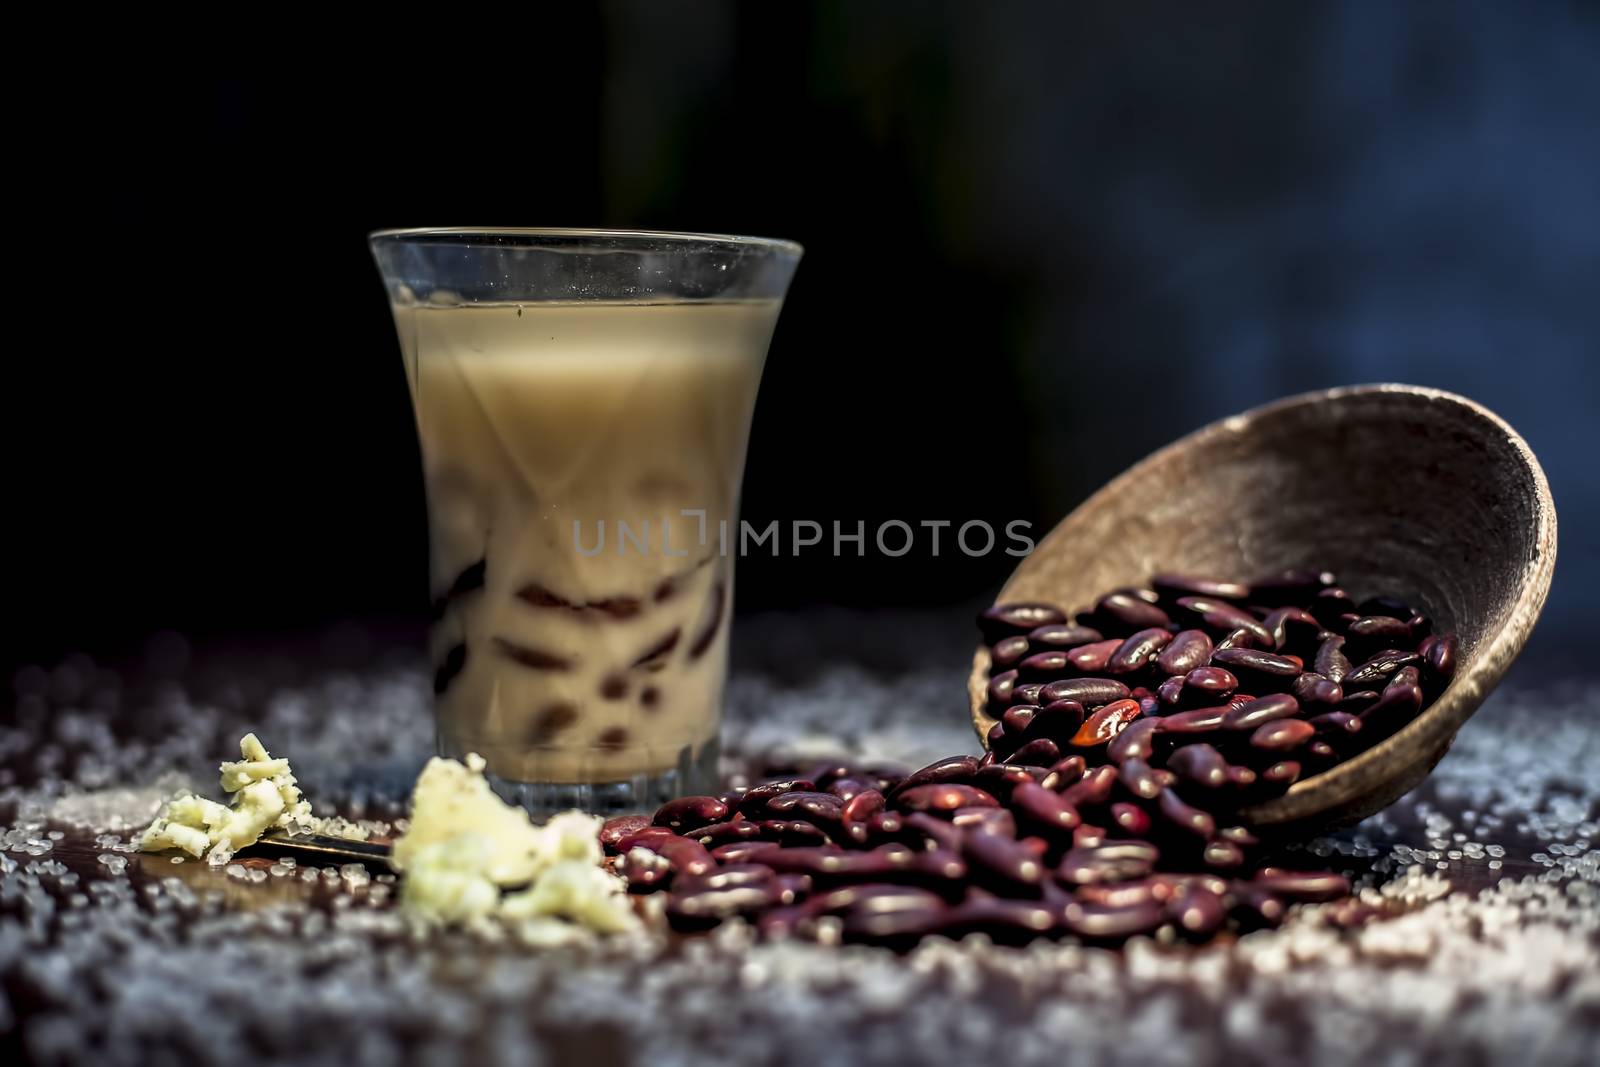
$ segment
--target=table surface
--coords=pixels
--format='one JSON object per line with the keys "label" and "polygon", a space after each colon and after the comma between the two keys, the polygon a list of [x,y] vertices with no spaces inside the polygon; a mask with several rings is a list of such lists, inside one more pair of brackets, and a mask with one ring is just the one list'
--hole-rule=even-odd
{"label": "table surface", "polygon": [[[312,644],[234,643],[199,650],[168,636],[117,672],[80,657],[17,675],[14,714],[0,732],[0,1054],[8,1062],[185,1063],[252,1060],[293,1063],[874,1063],[1004,1061],[1008,1063],[1594,1063],[1600,1035],[1600,729],[1595,688],[1513,671],[1421,789],[1359,826],[1303,847],[1394,902],[1398,917],[1344,932],[1307,907],[1282,928],[1196,947],[1139,940],[1119,952],[1048,941],[1019,949],[934,939],[906,956],[864,947],[755,942],[741,924],[695,940],[656,936],[541,952],[464,933],[417,932],[395,911],[390,884],[278,865],[274,854],[240,856],[234,872],[130,851],[161,797],[185,783],[213,793],[215,767],[248,728],[291,762],[318,811],[385,822],[401,815],[408,788],[431,746],[428,685],[420,658],[390,632],[346,625]],[[832,615],[744,622],[725,735],[736,756],[795,761],[847,754],[913,763],[976,748],[964,709],[964,636],[926,618]]]}

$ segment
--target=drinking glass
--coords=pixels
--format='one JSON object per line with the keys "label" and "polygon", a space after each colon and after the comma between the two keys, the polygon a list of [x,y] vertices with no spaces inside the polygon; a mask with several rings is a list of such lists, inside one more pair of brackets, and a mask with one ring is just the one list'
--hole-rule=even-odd
{"label": "drinking glass", "polygon": [[390,299],[419,431],[428,505],[433,602],[430,640],[439,752],[455,758],[479,752],[497,792],[539,814],[574,806],[601,813],[647,809],[674,795],[715,791],[738,529],[738,497],[753,406],[770,338],[801,249],[791,242],[725,235],[600,230],[463,228],[379,231],[369,239]]}

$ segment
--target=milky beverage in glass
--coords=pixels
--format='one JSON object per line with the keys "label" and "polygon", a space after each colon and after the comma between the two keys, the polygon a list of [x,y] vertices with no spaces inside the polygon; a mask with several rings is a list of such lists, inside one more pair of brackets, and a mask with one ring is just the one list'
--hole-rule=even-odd
{"label": "milky beverage in glass", "polygon": [[[651,257],[625,247],[610,253],[575,251],[513,245],[514,255],[554,260],[557,282],[541,275],[538,294],[472,299],[453,289],[436,288],[425,296],[394,280],[380,249],[417,418],[429,511],[434,622],[430,636],[440,753],[484,755],[497,788],[537,811],[575,804],[598,810],[646,807],[671,794],[713,789],[731,616],[738,494],[750,421],[765,354],[796,252],[788,252],[779,286],[733,286],[720,293],[634,292],[631,299],[614,294],[625,280],[594,286],[586,257],[632,277],[663,259],[682,274],[698,247],[675,235],[642,235],[664,250]],[[756,243],[740,257],[771,260],[771,243]],[[587,279],[583,289],[559,282],[575,274]]]}

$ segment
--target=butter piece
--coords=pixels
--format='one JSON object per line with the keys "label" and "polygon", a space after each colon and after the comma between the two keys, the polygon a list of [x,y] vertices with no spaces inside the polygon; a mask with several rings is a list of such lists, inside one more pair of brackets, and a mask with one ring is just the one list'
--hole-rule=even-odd
{"label": "butter piece", "polygon": [[316,830],[319,824],[302,795],[286,758],[273,759],[257,737],[251,732],[240,740],[241,760],[221,764],[221,786],[225,792],[233,794],[231,807],[191,793],[170,800],[139,839],[139,847],[147,852],[179,848],[199,858],[209,850],[230,853],[256,842],[265,831],[275,827],[301,832]]}

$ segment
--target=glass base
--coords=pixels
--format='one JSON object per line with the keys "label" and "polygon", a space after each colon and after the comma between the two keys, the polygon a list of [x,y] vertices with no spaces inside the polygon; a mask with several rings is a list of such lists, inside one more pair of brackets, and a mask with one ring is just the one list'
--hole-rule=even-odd
{"label": "glass base", "polygon": [[622,780],[586,783],[540,782],[519,782],[488,773],[486,777],[495,793],[508,802],[523,807],[537,820],[574,808],[593,814],[609,817],[630,814],[650,814],[668,800],[687,795],[714,794],[719,791],[720,743],[713,737],[696,752],[687,745],[681,750],[676,767],[654,774],[641,773]]}

